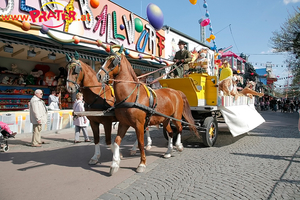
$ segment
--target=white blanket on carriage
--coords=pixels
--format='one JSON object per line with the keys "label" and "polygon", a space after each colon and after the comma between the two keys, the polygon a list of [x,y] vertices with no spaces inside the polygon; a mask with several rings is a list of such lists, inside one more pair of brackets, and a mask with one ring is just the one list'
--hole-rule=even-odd
{"label": "white blanket on carriage", "polygon": [[249,104],[251,105],[228,106],[229,107],[220,106],[220,110],[223,116],[225,121],[228,126],[230,131],[234,137],[246,133],[251,130],[255,128],[261,124],[265,121],[261,115],[255,109],[253,104]]}

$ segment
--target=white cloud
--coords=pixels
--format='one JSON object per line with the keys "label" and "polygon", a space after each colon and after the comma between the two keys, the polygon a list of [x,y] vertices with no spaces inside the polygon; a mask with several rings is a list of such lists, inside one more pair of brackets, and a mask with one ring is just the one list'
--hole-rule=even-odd
{"label": "white cloud", "polygon": [[287,4],[291,3],[295,3],[300,2],[300,0],[283,0],[283,3],[287,5]]}

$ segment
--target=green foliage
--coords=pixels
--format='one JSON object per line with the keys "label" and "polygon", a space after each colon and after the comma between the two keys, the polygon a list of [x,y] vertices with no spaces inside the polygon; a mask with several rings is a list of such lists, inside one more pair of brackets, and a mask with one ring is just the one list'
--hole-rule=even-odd
{"label": "green foliage", "polygon": [[252,64],[251,64],[247,62],[245,65],[245,73],[243,77],[244,79],[244,86],[246,86],[246,84],[247,80],[256,82],[256,77],[258,77],[258,75],[255,70]]}

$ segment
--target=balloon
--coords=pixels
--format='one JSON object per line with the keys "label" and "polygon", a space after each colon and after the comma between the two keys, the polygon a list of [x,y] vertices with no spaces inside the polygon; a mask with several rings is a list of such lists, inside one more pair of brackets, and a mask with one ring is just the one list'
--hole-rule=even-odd
{"label": "balloon", "polygon": [[134,20],[135,22],[135,30],[140,33],[141,32],[143,31],[143,24],[141,20],[139,18],[135,18]]}
{"label": "balloon", "polygon": [[211,16],[210,15],[208,11],[207,10],[205,16],[207,17]]}
{"label": "balloon", "polygon": [[189,0],[191,4],[195,5],[197,2],[197,0]]}
{"label": "balloon", "polygon": [[90,3],[93,8],[97,8],[99,5],[99,0],[90,0]]}
{"label": "balloon", "polygon": [[210,20],[209,19],[204,19],[201,23],[200,22],[201,26],[205,27],[206,26],[210,23]]}
{"label": "balloon", "polygon": [[164,18],[163,14],[160,8],[156,5],[152,3],[150,3],[147,7],[147,17],[149,22],[156,30],[160,30],[163,26]]}

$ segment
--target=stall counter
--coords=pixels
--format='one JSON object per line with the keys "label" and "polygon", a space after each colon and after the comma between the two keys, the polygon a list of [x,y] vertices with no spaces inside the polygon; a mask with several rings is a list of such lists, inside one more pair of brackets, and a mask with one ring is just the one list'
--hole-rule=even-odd
{"label": "stall counter", "polygon": [[[16,132],[19,134],[32,132],[32,123],[31,125],[30,120],[29,109],[23,111],[1,112],[0,113],[0,121],[4,121],[3,122],[8,124],[12,131]],[[42,131],[47,131],[64,129],[73,127],[73,123],[72,114],[73,110],[69,109],[71,110],[66,110],[48,111],[48,113],[47,124],[43,125],[43,127]]]}

